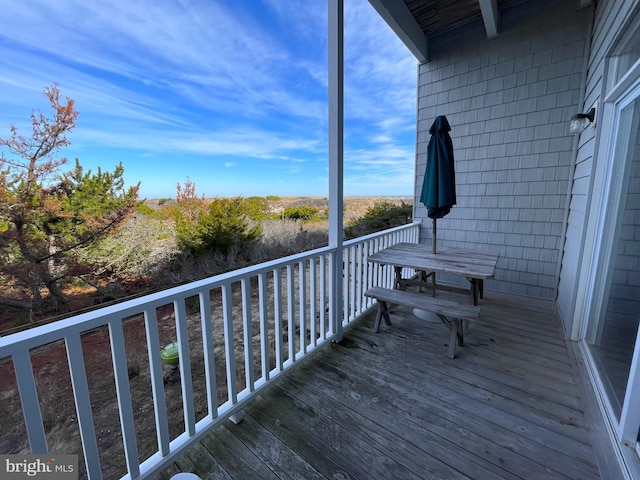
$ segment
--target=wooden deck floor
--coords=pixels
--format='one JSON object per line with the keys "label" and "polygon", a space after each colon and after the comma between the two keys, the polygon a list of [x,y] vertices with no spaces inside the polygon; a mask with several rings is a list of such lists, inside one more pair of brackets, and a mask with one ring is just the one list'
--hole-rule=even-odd
{"label": "wooden deck floor", "polygon": [[583,389],[577,375],[576,364],[562,336],[560,323],[552,303],[486,292],[479,325],[473,325],[454,361],[447,357],[448,330],[440,323],[430,323],[416,318],[409,309],[393,308],[391,327],[383,325],[380,334],[372,334],[373,315],[369,315],[346,333],[342,344],[328,347],[295,369],[245,409],[245,420],[236,426],[229,421],[188,452],[159,477],[168,478],[179,471],[192,471],[204,479],[498,479],[600,479],[583,409]]}

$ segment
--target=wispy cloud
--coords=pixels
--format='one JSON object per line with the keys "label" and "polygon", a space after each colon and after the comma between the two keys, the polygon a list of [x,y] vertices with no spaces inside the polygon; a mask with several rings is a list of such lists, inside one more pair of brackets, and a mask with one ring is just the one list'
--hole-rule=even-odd
{"label": "wispy cloud", "polygon": [[[326,170],[327,102],[326,3],[301,0],[266,0],[251,2],[227,2],[208,0],[181,0],[125,2],[70,0],[30,0],[26,2],[5,2],[0,22],[0,137],[11,122],[27,128],[30,109],[36,107],[46,110],[42,89],[57,81],[64,95],[73,98],[80,113],[71,152],[85,158],[105,158],[111,151],[131,162],[152,157],[159,170],[176,171],[175,155],[217,158],[230,172],[250,159],[261,163],[246,172],[264,181],[265,159],[270,169],[281,163],[280,174],[300,175],[308,175],[317,189]],[[411,169],[415,117],[415,61],[365,0],[346,2],[345,19],[345,179],[365,168],[388,169],[390,160]],[[195,176],[197,172],[185,172],[181,177]]]}

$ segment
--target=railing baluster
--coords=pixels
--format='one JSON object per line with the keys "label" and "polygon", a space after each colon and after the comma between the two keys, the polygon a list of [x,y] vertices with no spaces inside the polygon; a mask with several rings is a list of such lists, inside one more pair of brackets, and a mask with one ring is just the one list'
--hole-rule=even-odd
{"label": "railing baluster", "polygon": [[350,290],[349,301],[349,313],[348,320],[351,321],[355,318],[356,304],[356,296],[357,292],[356,283],[357,278],[356,275],[357,253],[357,249],[355,245],[350,247],[349,260],[349,286]]}
{"label": "railing baluster", "polygon": [[350,260],[349,249],[345,248],[343,251],[342,265],[340,266],[342,269],[342,275],[343,279],[342,286],[343,287],[342,296],[343,303],[342,308],[342,315],[340,321],[343,325],[347,323],[349,315],[349,264]]}
{"label": "railing baluster", "polygon": [[326,254],[321,254],[319,258],[320,259],[319,274],[320,292],[319,290],[320,302],[319,322],[320,324],[320,336],[323,340],[326,339],[326,335],[327,333],[326,328],[327,314],[326,316],[327,308],[327,304],[326,273]]}
{"label": "railing baluster", "polygon": [[[376,265],[370,263],[369,267],[372,273],[372,285],[381,285],[379,278],[380,272],[380,268]],[[374,238],[370,243],[370,249],[371,247],[370,253],[373,254],[378,251],[377,246],[377,242]]]}
{"label": "railing baluster", "polygon": [[187,317],[185,303],[185,297],[178,300],[174,301],[174,310],[179,353],[179,363],[183,403],[183,410],[185,425],[185,430],[189,436],[195,435],[195,407],[193,403],[193,391],[190,353],[188,335]]}
{"label": "railing baluster", "polygon": [[364,262],[363,248],[364,246],[362,242],[357,244],[356,248],[357,254],[356,286],[357,287],[356,302],[356,314],[359,315],[362,311],[362,300],[364,296],[363,281],[363,260]]}
{"label": "railing baluster", "polygon": [[114,372],[122,435],[128,472],[133,479],[139,475],[139,461],[131,395],[129,385],[128,370],[122,320],[120,319],[114,319],[108,322]]}
{"label": "railing baluster", "polygon": [[65,337],[67,356],[74,398],[79,429],[81,437],[83,451],[88,478],[93,479],[101,479],[102,475],[95,430],[86,371],[82,347],[79,334],[75,334]]}
{"label": "railing baluster", "polygon": [[29,350],[20,350],[12,355],[14,369],[21,402],[22,410],[29,441],[31,452],[33,454],[44,454],[48,453],[48,449],[47,444],[37,390],[34,377],[30,354]]}
{"label": "railing baluster", "polygon": [[251,305],[250,278],[242,278],[241,282],[242,300],[242,314],[244,338],[244,350],[245,372],[245,384],[249,391],[253,391],[255,382],[253,365],[254,361],[253,342],[253,331]]}
{"label": "railing baluster", "polygon": [[289,263],[287,266],[287,305],[288,327],[288,339],[289,359],[292,363],[296,360],[295,339],[295,309],[294,304],[295,300],[294,283],[293,266]]}
{"label": "railing baluster", "polygon": [[[372,270],[373,266],[368,262],[368,258],[370,253],[371,247],[371,242],[367,241],[364,244],[363,260],[364,270],[364,289],[363,294],[367,290],[372,286]],[[369,297],[364,297],[363,311],[368,308],[370,304]]]}
{"label": "railing baluster", "polygon": [[273,280],[274,322],[276,368],[280,372],[283,368],[283,353],[282,344],[283,340],[282,309],[282,277],[281,279],[282,272],[282,268],[272,270]]}
{"label": "railing baluster", "polygon": [[[384,281],[386,287],[391,288],[394,283],[392,279],[395,275],[395,272],[392,266],[384,266],[383,270],[384,272]],[[383,237],[383,243],[382,248],[388,248],[391,244],[388,237]]]}
{"label": "railing baluster", "polygon": [[217,418],[218,414],[217,389],[215,362],[215,346],[213,340],[213,334],[211,308],[210,291],[199,292],[201,324],[203,342],[205,377],[207,394],[208,412],[211,419]]}
{"label": "railing baluster", "polygon": [[300,351],[303,355],[307,352],[306,329],[306,279],[305,262],[301,260],[298,264],[298,274],[299,278],[298,287],[299,304],[300,346]]}
{"label": "railing baluster", "polygon": [[150,370],[151,383],[154,406],[154,411],[159,452],[165,457],[169,452],[169,433],[163,374],[162,369],[162,363],[160,355],[161,351],[157,321],[157,314],[155,308],[151,308],[144,311],[146,337]]}
{"label": "railing baluster", "polygon": [[226,283],[222,285],[222,300],[223,318],[226,358],[226,368],[228,395],[229,401],[233,404],[237,403],[237,384],[235,354],[233,318],[232,305],[231,284]]}
{"label": "railing baluster", "polygon": [[310,278],[309,286],[310,310],[309,314],[310,330],[310,344],[315,347],[317,344],[317,283],[316,274],[317,258],[309,258],[309,280]]}
{"label": "railing baluster", "polygon": [[260,320],[261,356],[262,370],[262,376],[264,381],[268,381],[270,377],[270,356],[269,351],[270,347],[269,340],[269,327],[267,307],[267,288],[266,273],[264,272],[258,275],[258,289],[259,299],[258,297]]}
{"label": "railing baluster", "polygon": [[388,267],[381,265],[379,266],[378,267],[378,274],[379,276],[377,285],[383,286],[384,287],[388,287],[387,276]]}

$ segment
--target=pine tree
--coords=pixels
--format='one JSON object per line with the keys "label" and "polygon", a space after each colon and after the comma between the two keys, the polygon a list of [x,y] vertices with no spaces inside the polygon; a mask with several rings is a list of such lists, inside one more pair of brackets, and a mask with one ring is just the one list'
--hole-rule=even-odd
{"label": "pine tree", "polygon": [[0,278],[3,288],[0,294],[0,304],[28,309],[31,314],[39,314],[50,308],[60,313],[69,311],[68,300],[63,292],[64,283],[91,271],[91,266],[78,262],[77,249],[91,245],[119,227],[132,213],[136,205],[138,186],[125,189],[123,179],[124,169],[120,163],[113,173],[85,171],[76,158],[75,168],[66,172],[61,171],[68,159],[59,156],[59,151],[70,144],[67,134],[73,130],[78,114],[71,99],[61,100],[58,86],[54,84],[43,91],[54,113],[50,119],[36,109],[31,113],[32,135],[23,137],[12,124],[10,138],[0,138],[0,145],[10,153],[0,152]]}

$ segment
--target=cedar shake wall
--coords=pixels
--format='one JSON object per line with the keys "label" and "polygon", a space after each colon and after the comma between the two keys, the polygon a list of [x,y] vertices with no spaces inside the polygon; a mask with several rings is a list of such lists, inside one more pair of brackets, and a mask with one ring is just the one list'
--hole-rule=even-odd
{"label": "cedar shake wall", "polygon": [[[594,253],[594,227],[590,225],[597,219],[588,217],[600,208],[603,178],[599,178],[604,167],[610,161],[608,154],[602,153],[598,156],[601,138],[606,138],[612,126],[601,122],[594,128],[588,128],[579,138],[571,195],[566,238],[563,253],[557,302],[558,310],[565,326],[565,330],[571,334],[574,340],[579,337],[578,327],[585,321],[588,300],[586,292]],[[598,0],[595,9],[587,78],[584,94],[584,103],[580,110],[584,111],[596,103],[601,116],[604,109],[605,85],[604,79],[608,56],[616,42],[625,30],[625,25],[632,19],[640,7],[639,0]]]}
{"label": "cedar shake wall", "polygon": [[429,62],[419,67],[415,219],[423,219],[421,241],[431,244],[431,221],[419,199],[423,181],[430,127],[437,115],[446,115],[452,127],[451,136],[455,147],[457,203],[449,215],[438,221],[438,244],[500,252],[496,279],[486,282],[486,288],[545,298],[554,298],[558,283],[558,275],[566,222],[568,194],[573,173],[574,139],[567,131],[568,121],[580,108],[586,37],[590,20],[589,10],[576,10],[576,3],[571,0],[530,2],[501,11],[500,36],[492,40],[487,39],[482,25],[461,27],[431,41]]}

